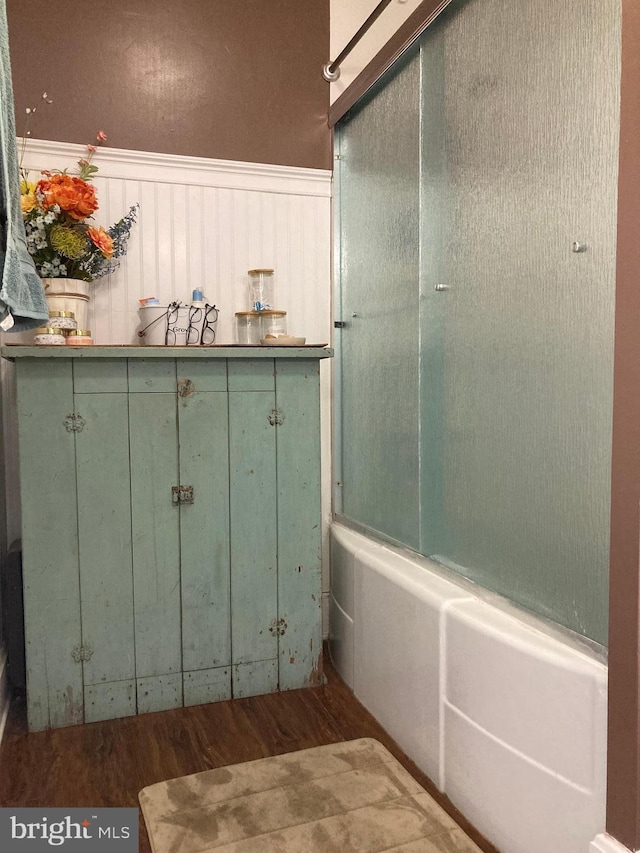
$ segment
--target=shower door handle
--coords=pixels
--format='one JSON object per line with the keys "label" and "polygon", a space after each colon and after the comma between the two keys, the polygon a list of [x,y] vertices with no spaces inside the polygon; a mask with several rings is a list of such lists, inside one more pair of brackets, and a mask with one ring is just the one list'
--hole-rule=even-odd
{"label": "shower door handle", "polygon": [[450,286],[446,284],[441,283],[437,283],[435,286],[435,291],[439,292],[444,291],[450,290]]}

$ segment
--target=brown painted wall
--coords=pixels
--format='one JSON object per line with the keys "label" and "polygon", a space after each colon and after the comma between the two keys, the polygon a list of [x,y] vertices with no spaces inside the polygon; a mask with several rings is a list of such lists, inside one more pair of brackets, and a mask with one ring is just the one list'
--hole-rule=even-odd
{"label": "brown painted wall", "polygon": [[[101,7],[67,0],[7,0],[18,132],[22,134],[26,107],[38,106],[32,125],[32,137],[84,144],[90,142],[98,129],[105,129],[110,147],[246,161],[330,169],[330,135],[327,126],[329,87],[320,73],[329,56],[329,0],[132,0],[110,0]],[[40,100],[45,90],[54,101],[49,107]]]}

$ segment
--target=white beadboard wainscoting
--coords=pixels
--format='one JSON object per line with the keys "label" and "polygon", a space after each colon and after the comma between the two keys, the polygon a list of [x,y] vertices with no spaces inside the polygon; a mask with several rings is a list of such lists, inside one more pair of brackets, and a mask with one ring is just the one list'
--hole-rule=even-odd
{"label": "white beadboard wainscoting", "polygon": [[[100,147],[92,162],[100,169],[94,181],[98,196],[97,224],[108,227],[121,218],[136,201],[140,206],[138,221],[131,233],[128,252],[117,271],[94,284],[88,322],[96,344],[138,344],[138,299],[156,296],[163,305],[174,299],[190,301],[192,289],[200,288],[209,302],[220,308],[216,343],[234,342],[234,312],[249,309],[247,270],[260,267],[275,268],[276,307],[287,310],[288,332],[306,337],[308,343],[331,343],[331,171],[190,157]],[[328,526],[330,515],[331,365],[328,359],[321,364],[323,527],[323,604],[325,636],[328,624]],[[10,372],[6,361],[2,367],[5,450],[7,455],[8,543],[20,536],[16,442]],[[39,180],[41,170],[68,169],[71,174],[77,173],[77,161],[88,153],[83,145],[29,139],[23,162],[31,180]],[[4,342],[11,343],[12,335],[4,335]]]}
{"label": "white beadboard wainscoting", "polygon": [[[138,224],[132,229],[127,256],[116,273],[95,282],[88,316],[96,344],[137,343],[138,299],[155,296],[164,304],[173,299],[188,301],[194,288],[202,289],[209,302],[219,306],[218,342],[233,342],[235,312],[248,309],[247,271],[253,268],[274,267],[276,278],[276,307],[286,310],[290,333],[306,336],[308,342],[327,343],[330,331],[330,219],[331,175],[329,171],[100,148],[92,161],[100,169],[94,181],[100,206],[94,220],[105,227],[114,223],[137,201],[140,206]],[[77,161],[86,154],[85,146],[29,139],[23,161],[33,180],[38,180],[40,169],[68,169],[73,174]]]}

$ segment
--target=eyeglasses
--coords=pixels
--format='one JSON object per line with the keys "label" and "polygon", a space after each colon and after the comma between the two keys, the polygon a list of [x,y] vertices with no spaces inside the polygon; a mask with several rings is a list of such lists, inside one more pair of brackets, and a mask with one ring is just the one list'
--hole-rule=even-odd
{"label": "eyeglasses", "polygon": [[186,340],[187,344],[192,345],[201,343],[201,333],[203,321],[203,308],[193,306],[189,308],[189,319]]}
{"label": "eyeglasses", "polygon": [[170,303],[167,309],[167,324],[165,336],[165,344],[168,346],[175,346],[179,337],[188,335],[189,329],[180,327],[175,324],[178,322],[179,315],[180,303],[175,301]]}
{"label": "eyeglasses", "polygon": [[218,318],[219,312],[215,305],[211,306],[207,304],[204,309],[204,314],[202,330],[200,337],[200,343],[203,345],[210,345],[214,344],[216,337],[216,332],[215,328]]}
{"label": "eyeglasses", "polygon": [[192,306],[188,308],[179,302],[175,301],[169,304],[165,313],[155,319],[137,334],[142,337],[149,328],[161,320],[166,319],[165,334],[165,345],[169,346],[182,345],[213,345],[216,338],[216,328],[219,312],[215,305],[206,304],[204,308]]}

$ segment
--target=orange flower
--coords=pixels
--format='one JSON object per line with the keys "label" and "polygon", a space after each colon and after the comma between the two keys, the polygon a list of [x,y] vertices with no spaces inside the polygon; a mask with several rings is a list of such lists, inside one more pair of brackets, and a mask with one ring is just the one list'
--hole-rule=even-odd
{"label": "orange flower", "polygon": [[87,232],[89,237],[94,244],[101,252],[106,259],[112,257],[114,250],[114,245],[113,240],[107,232],[103,228],[89,227]]}
{"label": "orange flower", "polygon": [[36,187],[43,198],[43,205],[46,210],[56,204],[72,218],[76,220],[81,220],[93,214],[99,208],[94,188],[82,179],[64,174],[52,175],[48,180],[41,180]]}

